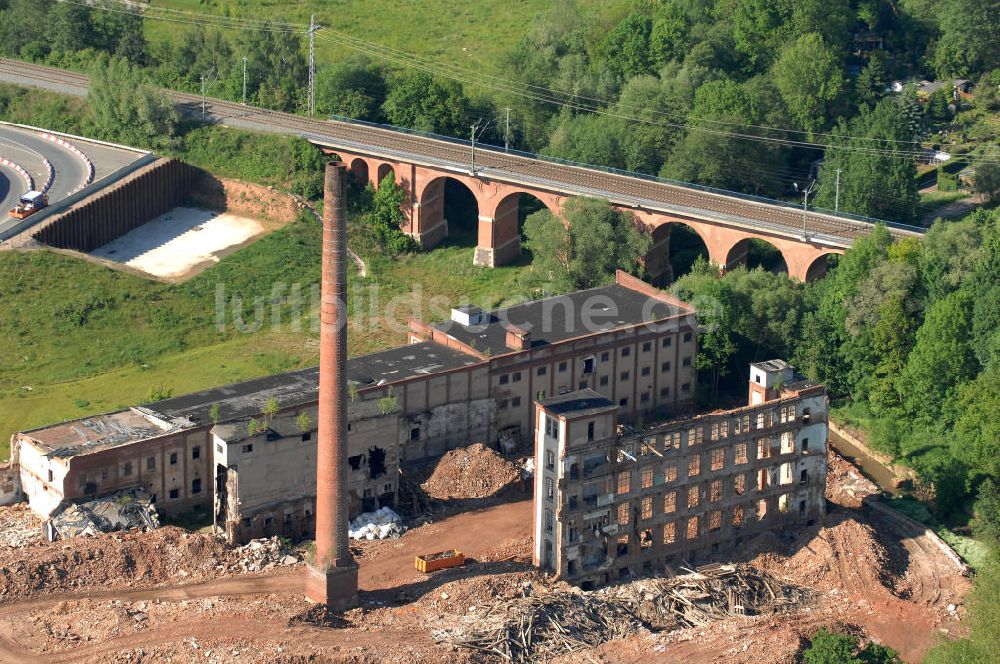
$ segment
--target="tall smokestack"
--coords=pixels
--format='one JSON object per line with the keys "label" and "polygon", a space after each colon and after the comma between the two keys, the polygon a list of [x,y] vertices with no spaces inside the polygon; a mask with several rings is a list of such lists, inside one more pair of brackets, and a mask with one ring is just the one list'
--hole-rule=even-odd
{"label": "tall smokestack", "polygon": [[306,595],[310,600],[327,605],[332,610],[341,611],[358,606],[358,568],[348,548],[347,442],[347,390],[346,381],[347,343],[347,265],[345,196],[346,170],[342,163],[326,165],[323,226],[322,284],[317,459],[316,538],[315,562],[307,569]]}

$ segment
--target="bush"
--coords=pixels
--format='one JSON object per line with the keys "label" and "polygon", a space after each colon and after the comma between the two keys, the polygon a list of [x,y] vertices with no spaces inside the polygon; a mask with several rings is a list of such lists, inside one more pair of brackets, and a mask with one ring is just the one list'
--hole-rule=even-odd
{"label": "bush", "polygon": [[958,190],[958,177],[948,173],[939,166],[937,173],[937,186],[939,191],[948,192],[954,192]]}
{"label": "bush", "polygon": [[870,642],[863,649],[859,649],[859,640],[857,636],[832,632],[820,629],[812,638],[810,646],[803,651],[803,661],[807,664],[897,664],[901,662],[896,652],[889,648]]}

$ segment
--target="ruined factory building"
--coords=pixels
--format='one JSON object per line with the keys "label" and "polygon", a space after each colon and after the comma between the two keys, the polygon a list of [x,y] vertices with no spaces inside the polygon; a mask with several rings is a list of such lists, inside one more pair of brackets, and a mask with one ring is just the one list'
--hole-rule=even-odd
{"label": "ruined factory building", "polygon": [[[485,312],[469,306],[454,310],[451,320],[439,324],[410,321],[409,345],[348,360],[347,376],[351,394],[348,406],[348,495],[350,515],[396,504],[400,468],[470,442],[529,449],[534,437],[533,401],[587,387],[615,403],[622,418],[651,412],[661,417],[688,412],[693,408],[697,343],[693,308],[621,272],[612,285]],[[314,523],[315,482],[305,469],[314,468],[319,370],[311,368],[211,389],[113,413],[15,434],[11,466],[0,471],[10,487],[0,500],[9,502],[25,495],[36,511],[48,515],[61,501],[87,498],[132,486],[142,486],[155,496],[158,511],[170,515],[200,507],[213,510],[217,525],[235,541],[276,534],[293,538],[311,533]],[[128,421],[124,433],[103,422]]]}
{"label": "ruined factory building", "polygon": [[536,405],[535,564],[588,589],[638,575],[691,566],[707,558],[737,550],[748,535],[811,524],[823,515],[826,472],[827,402],[825,388],[796,374],[789,364],[778,360],[752,364],[748,406],[667,421],[640,432],[619,424],[620,407],[591,388],[543,400]]}

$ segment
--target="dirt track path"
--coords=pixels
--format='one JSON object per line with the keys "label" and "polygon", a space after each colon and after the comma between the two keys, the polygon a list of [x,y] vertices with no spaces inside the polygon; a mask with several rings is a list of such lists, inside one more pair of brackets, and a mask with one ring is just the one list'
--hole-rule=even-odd
{"label": "dirt track path", "polygon": [[[69,662],[96,660],[125,649],[177,643],[184,639],[235,639],[260,640],[264,634],[269,641],[307,643],[319,647],[340,648],[366,646],[389,649],[404,642],[410,646],[432,648],[433,644],[426,630],[393,629],[374,631],[322,629],[305,626],[287,626],[268,621],[256,621],[234,616],[209,621],[194,620],[155,625],[143,633],[109,638],[77,647],[70,652],[42,654],[17,638],[16,625],[18,616],[51,608],[68,600],[88,599],[106,601],[154,601],[173,603],[202,598],[280,594],[300,597],[305,593],[302,567],[266,575],[230,577],[206,582],[138,590],[106,590],[94,589],[19,602],[0,607],[0,662],[21,664],[30,661]],[[382,542],[376,554],[360,560],[359,583],[362,591],[376,592],[402,587],[413,588],[426,578],[413,569],[413,559],[416,554],[456,547],[474,558],[530,535],[532,519],[530,499],[459,514],[411,531],[398,540]]]}

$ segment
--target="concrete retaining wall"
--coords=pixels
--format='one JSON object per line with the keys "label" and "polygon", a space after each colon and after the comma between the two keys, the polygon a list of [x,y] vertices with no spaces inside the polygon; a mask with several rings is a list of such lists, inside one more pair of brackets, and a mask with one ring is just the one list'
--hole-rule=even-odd
{"label": "concrete retaining wall", "polygon": [[188,197],[203,171],[174,159],[160,159],[140,169],[106,189],[77,203],[66,211],[45,220],[33,233],[35,239],[53,247],[89,252],[105,244],[183,203]]}

